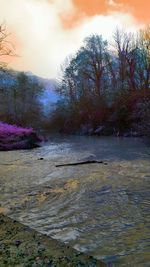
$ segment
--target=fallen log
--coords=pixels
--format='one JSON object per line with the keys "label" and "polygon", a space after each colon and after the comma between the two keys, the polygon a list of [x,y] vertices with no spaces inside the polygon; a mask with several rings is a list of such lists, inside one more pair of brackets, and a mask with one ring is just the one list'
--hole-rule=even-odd
{"label": "fallen log", "polygon": [[71,163],[61,164],[55,165],[55,167],[59,167],[70,166],[82,165],[86,164],[90,164],[97,163],[107,165],[107,163],[102,161],[94,160],[89,160],[85,161]]}

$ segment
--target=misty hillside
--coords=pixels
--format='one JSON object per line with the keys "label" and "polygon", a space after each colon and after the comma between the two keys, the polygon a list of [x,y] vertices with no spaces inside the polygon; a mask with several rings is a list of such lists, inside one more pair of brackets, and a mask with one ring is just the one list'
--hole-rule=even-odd
{"label": "misty hillside", "polygon": [[53,111],[59,98],[58,92],[56,94],[56,88],[57,84],[55,80],[47,79],[42,78],[32,74],[31,72],[22,72],[16,71],[9,69],[2,69],[1,67],[0,72],[0,121],[5,123],[16,124],[20,126],[23,126],[39,128],[50,118]]}
{"label": "misty hillside", "polygon": [[[56,103],[59,97],[55,90],[55,89],[57,85],[56,81],[52,79],[45,79],[32,74],[31,72],[26,72],[25,74],[28,76],[29,80],[29,81],[37,83],[38,85],[42,87],[42,94],[40,94],[40,102],[44,105],[44,109],[48,109],[49,111],[49,105]],[[11,90],[11,88],[16,86],[18,82],[17,79],[17,78],[20,73],[20,72],[9,69],[2,69],[1,67],[0,72],[0,88],[1,90],[6,87]]]}

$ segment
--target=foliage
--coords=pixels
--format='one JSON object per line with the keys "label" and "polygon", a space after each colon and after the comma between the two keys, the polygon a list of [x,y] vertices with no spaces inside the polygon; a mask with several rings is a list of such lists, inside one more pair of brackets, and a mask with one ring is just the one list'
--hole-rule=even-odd
{"label": "foliage", "polygon": [[[139,31],[137,35],[125,32],[117,29],[114,34],[112,44],[110,44],[99,35],[92,35],[84,39],[83,45],[76,54],[69,58],[65,65],[62,66],[62,78],[59,82],[57,90],[61,97],[53,111],[50,109],[49,119],[44,113],[41,102],[39,101],[43,88],[37,79],[30,75],[25,73],[18,73],[2,68],[0,70],[0,120],[6,122],[23,126],[32,126],[38,128],[42,127],[50,130],[54,130],[67,133],[108,134],[114,133],[121,135],[128,133],[137,132],[137,134],[150,135],[150,114],[149,110],[150,94],[150,28],[149,26],[144,29]],[[14,53],[9,43],[6,42],[8,36],[5,26],[0,26],[0,57],[4,55],[10,56]]]}
{"label": "foliage", "polygon": [[6,58],[10,58],[11,56],[15,56],[15,50],[13,46],[9,41],[9,34],[5,25],[1,23],[0,28],[0,120],[10,123],[25,126],[32,126],[36,127],[40,126],[40,122],[42,119],[42,111],[41,104],[39,98],[41,94],[43,89],[39,82],[35,77],[22,72],[21,73],[6,69],[7,64],[6,62]]}
{"label": "foliage", "polygon": [[33,129],[31,128],[25,128],[19,127],[15,125],[8,125],[10,124],[0,122],[0,137],[7,135],[11,135],[14,134],[20,136],[25,134],[28,135],[32,133],[33,131]]}
{"label": "foliage", "polygon": [[[58,91],[64,98],[66,114],[63,114],[63,118],[61,125],[61,130],[72,133],[79,132],[83,125],[87,125],[87,127],[91,127],[91,133],[97,132],[97,128],[103,125],[105,128],[112,129],[114,133],[124,134],[126,131],[137,130],[136,123],[135,113],[145,112],[144,105],[146,97],[149,104],[150,98],[150,28],[148,27],[139,32],[137,36],[133,34],[123,32],[117,29],[114,35],[114,40],[112,48],[109,46],[107,41],[103,40],[102,36],[96,35],[92,35],[84,40],[84,44],[79,50],[70,60],[67,64],[62,67],[63,71],[63,76]],[[145,124],[147,124],[149,120],[150,114],[146,113],[148,118],[144,120],[140,118],[141,127],[146,128]],[[57,120],[59,125],[59,119],[62,115],[58,106],[55,112],[54,116]],[[143,130],[143,134],[147,134],[149,133]]]}
{"label": "foliage", "polygon": [[19,73],[7,70],[2,69],[0,72],[1,81],[0,86],[0,120],[10,123],[25,126],[30,126],[37,127],[40,125],[40,121],[42,116],[42,108],[40,103],[39,98],[42,93],[43,89],[36,79],[24,73]]}
{"label": "foliage", "polygon": [[36,132],[31,128],[25,128],[19,127],[15,125],[11,125],[4,123],[0,122],[0,150],[5,150],[22,149],[26,149],[33,148],[38,146],[38,142],[42,141],[42,139],[41,138],[37,136]]}

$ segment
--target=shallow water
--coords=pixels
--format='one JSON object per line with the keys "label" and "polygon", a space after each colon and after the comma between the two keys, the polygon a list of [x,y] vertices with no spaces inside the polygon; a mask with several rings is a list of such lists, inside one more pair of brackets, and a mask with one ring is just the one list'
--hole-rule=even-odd
{"label": "shallow water", "polygon": [[[87,252],[110,264],[109,266],[139,266],[141,267],[150,266],[149,247],[149,205],[150,201],[149,194],[150,166],[150,148],[144,143],[142,139],[134,138],[115,138],[73,137],[63,137],[51,138],[51,141],[40,148],[28,151],[20,151],[0,152],[0,176],[1,192],[0,197],[1,205],[1,209],[5,210],[10,216],[32,227],[57,239],[67,242],[76,249]],[[56,164],[75,162],[86,159],[93,159],[102,160],[109,165],[99,164],[93,164],[77,166],[72,166],[56,168]],[[42,157],[45,159],[37,160]]]}

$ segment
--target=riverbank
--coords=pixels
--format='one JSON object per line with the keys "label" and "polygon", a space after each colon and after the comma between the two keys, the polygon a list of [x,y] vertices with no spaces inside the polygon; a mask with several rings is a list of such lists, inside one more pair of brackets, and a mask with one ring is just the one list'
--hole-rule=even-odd
{"label": "riverbank", "polygon": [[53,267],[57,266],[64,267],[86,266],[87,267],[102,267],[107,266],[99,261],[92,257],[79,252],[68,246],[62,243],[52,239],[47,236],[37,232],[34,230],[2,214],[0,214],[0,266],[3,267],[5,266],[10,267],[14,266],[27,267],[33,266],[44,267]]}
{"label": "riverbank", "polygon": [[43,141],[41,139],[36,132],[31,128],[25,128],[19,127],[15,125],[5,124],[7,123],[0,122],[0,151],[5,151],[21,149],[30,149],[34,148],[39,147],[39,142]]}

